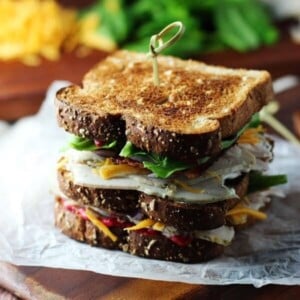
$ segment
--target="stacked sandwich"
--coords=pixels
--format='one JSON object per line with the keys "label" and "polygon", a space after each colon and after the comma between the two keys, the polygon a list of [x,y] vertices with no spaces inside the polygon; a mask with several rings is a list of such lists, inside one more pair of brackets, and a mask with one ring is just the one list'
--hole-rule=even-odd
{"label": "stacked sandwich", "polygon": [[55,209],[56,226],[65,234],[76,240],[104,248],[117,249],[139,256],[181,262],[198,262],[208,260],[221,255],[225,247],[231,243],[235,234],[235,227],[242,227],[256,220],[266,219],[266,215],[263,211],[271,199],[264,190],[270,186],[284,182],[284,176],[268,176],[263,174],[272,158],[272,141],[266,136],[259,121],[258,112],[273,96],[270,76],[266,71],[235,70],[164,56],[158,58],[160,86],[154,85],[152,79],[152,66],[146,55],[123,51],[118,51],[101,62],[84,76],[82,86],[71,86],[61,89],[57,94],[56,104],[58,124],[73,135],[67,149],[59,160],[57,168],[59,187],[56,198]]}

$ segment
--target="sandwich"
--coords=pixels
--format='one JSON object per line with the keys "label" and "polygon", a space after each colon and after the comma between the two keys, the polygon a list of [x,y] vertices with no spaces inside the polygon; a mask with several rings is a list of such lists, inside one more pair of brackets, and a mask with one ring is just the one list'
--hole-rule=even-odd
{"label": "sandwich", "polygon": [[81,86],[72,85],[58,91],[56,98],[56,108],[58,124],[71,135],[67,148],[62,154],[57,165],[58,190],[55,199],[55,224],[64,234],[78,241],[105,248],[123,251],[142,257],[189,263],[203,262],[219,256],[233,240],[237,230],[250,224],[268,218],[265,210],[271,200],[268,187],[286,182],[285,175],[265,175],[273,156],[273,143],[260,123],[258,111],[273,98],[271,76],[265,71],[234,69],[207,65],[197,61],[180,59],[168,56],[159,56],[158,61],[161,82],[158,87],[152,83],[152,65],[145,54],[122,51],[117,51],[90,70],[84,77]]}

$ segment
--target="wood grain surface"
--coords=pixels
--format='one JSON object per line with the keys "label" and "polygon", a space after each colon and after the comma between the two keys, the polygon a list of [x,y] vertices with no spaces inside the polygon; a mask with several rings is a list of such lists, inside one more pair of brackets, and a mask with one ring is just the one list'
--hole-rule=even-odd
{"label": "wood grain surface", "polygon": [[209,286],[172,282],[155,281],[142,279],[136,279],[96,274],[91,272],[68,270],[33,267],[17,267],[4,263],[0,263],[0,268],[1,276],[0,283],[19,297],[23,299],[38,300],[59,300],[63,299],[86,300],[93,299],[122,300],[149,300],[158,299],[165,300],[174,299],[181,300],[186,299],[190,300],[199,299],[208,300],[212,299],[233,300],[237,299],[250,300],[254,299],[261,300],[295,300],[299,299],[300,291],[300,286],[289,286],[269,285],[258,289],[250,285]]}
{"label": "wood grain surface", "polygon": [[[0,261],[0,285],[22,298],[27,299],[144,299],[241,299],[300,299],[300,286],[281,286],[271,285],[258,289],[248,285],[212,286],[192,285],[181,283],[146,280],[96,274],[91,272],[33,267],[14,266]],[[106,53],[94,52],[89,56],[80,60],[73,54],[65,55],[60,62],[48,62],[44,61],[42,65],[35,68],[26,67],[18,63],[0,63],[0,118],[11,120],[36,112],[43,98],[47,87],[55,79],[65,79],[79,83],[82,76],[95,62],[104,57]],[[239,54],[232,52],[202,56],[198,58],[210,63],[241,67],[262,68],[269,69],[274,78],[286,74],[300,74],[300,46],[293,44],[285,38],[279,44],[271,48],[265,48],[249,54]],[[300,85],[278,95],[281,106],[278,116],[289,128],[293,129],[293,121],[292,116],[296,111],[300,111]]]}
{"label": "wood grain surface", "polygon": [[78,58],[75,53],[64,53],[59,61],[50,61],[42,60],[40,65],[32,67],[27,66],[19,62],[0,62],[0,119],[7,120],[15,120],[26,115],[31,115],[37,112],[45,96],[46,91],[50,84],[55,80],[67,80],[79,84],[84,74],[88,70],[108,54],[96,51],[92,51],[87,57]]}

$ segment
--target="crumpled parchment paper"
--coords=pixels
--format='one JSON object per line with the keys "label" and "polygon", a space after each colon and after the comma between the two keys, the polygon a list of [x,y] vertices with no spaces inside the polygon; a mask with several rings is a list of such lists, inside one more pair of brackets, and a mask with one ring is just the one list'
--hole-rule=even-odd
{"label": "crumpled parchment paper", "polygon": [[275,158],[271,166],[270,173],[287,173],[290,182],[280,188],[287,196],[281,199],[274,199],[268,213],[268,219],[236,234],[235,240],[222,257],[206,263],[198,264],[183,264],[138,258],[125,253],[95,248],[74,241],[61,234],[53,225],[53,194],[51,190],[55,183],[55,166],[60,150],[66,144],[67,134],[57,126],[54,111],[54,99],[56,90],[68,83],[59,81],[52,84],[40,112],[35,116],[25,118],[0,133],[0,165],[1,169],[0,192],[1,215],[0,220],[0,260],[19,265],[41,266],[88,270],[105,274],[171,281],[205,284],[252,284],[258,287],[268,284],[284,284],[289,285],[300,284],[300,149],[280,139],[276,139]]}

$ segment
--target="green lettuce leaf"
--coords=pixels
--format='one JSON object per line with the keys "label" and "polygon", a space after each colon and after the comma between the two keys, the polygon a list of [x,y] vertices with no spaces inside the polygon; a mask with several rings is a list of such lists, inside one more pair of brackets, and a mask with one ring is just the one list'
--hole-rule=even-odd
{"label": "green lettuce leaf", "polygon": [[248,123],[242,128],[238,131],[238,132],[233,138],[224,140],[221,143],[221,149],[223,150],[227,149],[232,146],[245,131],[246,130],[250,128],[255,128],[259,126],[260,124],[259,113],[255,113],[252,117],[249,123]]}
{"label": "green lettuce leaf", "polygon": [[250,172],[249,176],[249,182],[248,193],[250,193],[266,189],[270,187],[278,185],[287,183],[288,180],[286,175],[285,174],[271,175],[265,175],[259,172]]}
{"label": "green lettuce leaf", "polygon": [[177,161],[165,156],[158,155],[153,153],[148,153],[134,147],[131,142],[127,141],[127,142],[121,151],[119,155],[123,157],[133,157],[141,159],[145,168],[146,168],[153,172],[157,177],[162,178],[167,178],[177,171],[181,171],[192,167],[191,165],[184,162]]}
{"label": "green lettuce leaf", "polygon": [[110,143],[100,146],[96,146],[94,142],[95,141],[89,140],[91,139],[84,138],[77,136],[73,136],[70,142],[69,143],[69,147],[80,151],[86,150],[84,151],[93,151],[101,149],[113,149],[117,144],[116,140]]}

